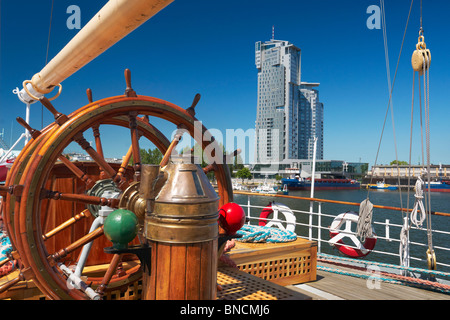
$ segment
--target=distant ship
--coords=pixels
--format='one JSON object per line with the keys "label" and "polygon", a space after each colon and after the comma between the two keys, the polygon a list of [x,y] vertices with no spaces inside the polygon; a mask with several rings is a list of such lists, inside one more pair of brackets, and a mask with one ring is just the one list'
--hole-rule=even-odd
{"label": "distant ship", "polygon": [[[450,192],[450,180],[441,180],[437,181],[431,181],[430,184],[430,192]],[[425,183],[424,185],[424,189],[427,190],[428,190],[428,183]]]}
{"label": "distant ship", "polygon": [[[351,179],[347,179],[314,179],[314,190],[334,190],[345,189],[349,190],[354,189],[360,189],[360,183],[355,180]],[[310,178],[306,179],[296,179],[298,178],[288,179],[284,178],[282,181],[282,185],[287,185],[288,190],[311,190],[312,182]]]}
{"label": "distant ship", "polygon": [[368,186],[372,189],[389,190],[397,190],[399,186],[387,184],[383,181],[380,181],[375,184],[371,184]]}

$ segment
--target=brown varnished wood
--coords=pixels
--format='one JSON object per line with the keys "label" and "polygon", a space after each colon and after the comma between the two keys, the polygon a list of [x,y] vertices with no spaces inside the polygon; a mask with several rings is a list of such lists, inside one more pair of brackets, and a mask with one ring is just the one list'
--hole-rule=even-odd
{"label": "brown varnished wood", "polygon": [[170,269],[168,277],[170,285],[169,288],[169,299],[174,300],[181,300],[186,299],[186,278],[192,271],[186,269],[187,257],[186,258],[187,246],[185,245],[172,245],[170,248]]}
{"label": "brown varnished wood", "polygon": [[40,100],[41,104],[44,106],[54,115],[55,121],[58,125],[61,125],[65,123],[68,119],[69,118],[65,115],[57,111],[50,101],[45,97],[41,97]]}
{"label": "brown varnished wood", "polygon": [[100,294],[100,295],[104,295],[105,291],[113,276],[115,272],[116,272],[121,259],[121,255],[119,254],[114,254],[110,264],[106,272],[100,285],[97,287],[96,292]]}
{"label": "brown varnished wood", "polygon": [[[92,129],[94,137],[96,148],[97,153],[103,158],[104,158],[104,156],[102,144],[100,136],[100,131],[99,129],[100,125],[98,124],[96,124],[92,126]],[[100,173],[100,177],[101,179],[105,179],[106,177],[104,170],[101,169]]]}
{"label": "brown varnished wood", "polygon": [[[46,260],[41,252],[43,250],[68,264],[76,260],[77,254],[85,242],[94,239],[85,233],[92,217],[81,219],[52,237],[47,241],[42,241],[42,235],[65,223],[84,210],[85,203],[108,204],[114,207],[113,201],[85,195],[87,184],[63,163],[59,166],[54,163],[61,154],[62,147],[67,145],[72,141],[77,141],[95,161],[92,165],[97,169],[96,174],[91,174],[82,164],[76,166],[94,182],[100,178],[99,166],[113,179],[118,171],[105,161],[103,155],[91,148],[81,134],[88,129],[115,119],[126,118],[131,112],[146,113],[143,119],[135,117],[136,121],[148,122],[147,115],[160,117],[177,125],[185,125],[192,136],[194,118],[188,112],[167,102],[155,98],[145,97],[133,97],[131,93],[126,97],[113,97],[92,103],[69,116],[67,121],[56,122],[57,128],[45,139],[45,143],[41,144],[27,165],[23,181],[24,188],[23,193],[31,196],[31,200],[21,199],[18,205],[20,230],[16,233],[20,236],[23,246],[21,252],[30,259],[29,265],[34,272],[33,278],[40,283],[50,282],[44,288],[52,298],[57,298],[69,296],[76,299],[83,298],[82,294],[67,291],[65,294],[56,293],[54,289],[59,287],[64,288],[64,281],[45,265]],[[221,185],[218,190],[228,190],[225,170],[220,165],[215,175]],[[214,282],[214,276],[210,273],[199,276],[209,285]],[[135,170],[127,166],[123,176],[128,181],[133,181],[126,175],[129,168],[133,176]],[[221,196],[221,200],[225,202],[232,198],[232,192]],[[161,257],[167,253],[160,249],[155,251]],[[206,268],[214,269],[214,263],[205,263]],[[32,194],[37,190],[43,190],[40,197]],[[160,290],[163,296],[170,296],[170,292],[165,292]],[[36,244],[44,247],[39,250],[34,250]],[[101,237],[94,241],[93,250],[95,243],[105,237]],[[204,297],[209,295],[202,293],[197,296]],[[134,137],[141,133],[136,129]],[[51,217],[60,215],[60,220]],[[176,276],[172,281],[181,281]],[[161,141],[155,141],[159,148]],[[34,224],[31,230],[29,220]],[[102,250],[108,244],[98,247]],[[189,260],[185,260],[185,270]],[[83,229],[80,236],[78,228]],[[131,88],[131,83],[127,84],[127,88]],[[64,237],[69,239],[66,245]],[[133,102],[125,105],[128,100]],[[141,123],[138,128],[144,128]],[[217,251],[217,244],[213,251]],[[177,254],[177,259],[182,255]],[[44,272],[38,271],[45,268]],[[68,184],[67,188],[62,186]],[[204,143],[203,147],[209,144]],[[58,176],[58,172],[63,174]],[[187,256],[187,246],[185,250]]]}
{"label": "brown varnished wood", "polygon": [[[89,189],[93,187],[95,183],[95,181],[90,178],[86,173],[81,170],[74,164],[68,159],[64,156],[62,155],[58,158],[72,173],[86,184],[86,188]],[[100,172],[100,176],[102,175]]]}
{"label": "brown varnished wood", "polygon": [[139,141],[139,135],[137,127],[137,112],[130,112],[129,115],[129,124],[131,136],[131,145],[134,164],[135,176],[135,180],[140,182],[141,166],[140,152]]}
{"label": "brown varnished wood", "polygon": [[62,223],[42,236],[43,240],[46,241],[57,234],[61,232],[65,229],[70,227],[76,223],[78,221],[91,215],[89,211],[90,210],[85,209],[79,214],[78,214],[67,220]]}
{"label": "brown varnished wood", "polygon": [[[49,254],[57,251],[69,245],[89,232],[88,231],[95,217],[91,216],[90,212],[85,208],[85,204],[81,202],[64,201],[48,199],[49,205],[42,204],[41,208],[44,237],[48,233],[58,232],[57,236],[53,236],[45,242],[46,249]],[[69,169],[60,162],[53,169],[49,180],[54,181],[53,183],[46,185],[50,188],[66,193],[83,195],[87,189],[86,185],[80,178],[74,178]],[[111,255],[104,252],[103,248],[112,245],[105,237],[100,237],[93,242],[90,254],[86,263],[87,266],[108,263],[111,259]],[[99,178],[100,171],[95,162],[83,163],[72,163],[78,168],[86,173],[86,175],[95,179]],[[76,250],[66,258],[70,261],[76,261],[82,250]],[[132,169],[128,168],[124,172],[124,179],[132,180]],[[112,164],[113,168],[117,168],[118,164]],[[46,224],[43,223],[48,220]]]}
{"label": "brown varnished wood", "polygon": [[151,273],[148,277],[144,277],[143,294],[143,299],[158,300],[211,300],[216,298],[217,251],[217,240],[213,240],[200,243],[178,244],[173,244],[158,242],[150,242],[152,249],[152,268]]}
{"label": "brown varnished wood", "polygon": [[74,140],[76,142],[89,154],[92,158],[105,172],[109,178],[114,178],[116,174],[116,171],[111,167],[109,163],[107,163],[101,154],[100,154],[91,147],[89,143],[84,137],[82,132],[80,132],[75,135]]}
{"label": "brown varnished wood", "polygon": [[201,284],[200,280],[201,276],[201,269],[200,271],[201,266],[200,261],[201,263],[201,246],[194,244],[187,244],[186,247],[187,252],[186,253],[186,269],[189,273],[189,276],[186,277],[186,296],[190,297],[192,300],[196,300],[200,299],[200,292],[199,287]]}
{"label": "brown varnished wood", "polygon": [[98,227],[98,228],[72,243],[51,255],[49,259],[50,259],[56,262],[64,258],[69,254],[85,245],[90,242],[103,235],[103,226]]}

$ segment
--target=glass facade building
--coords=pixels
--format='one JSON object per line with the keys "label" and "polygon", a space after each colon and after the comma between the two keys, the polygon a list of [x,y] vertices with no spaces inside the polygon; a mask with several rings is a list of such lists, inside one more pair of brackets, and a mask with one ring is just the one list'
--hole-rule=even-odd
{"label": "glass facade building", "polygon": [[301,82],[301,50],[287,41],[273,40],[266,42],[255,42],[255,62],[258,73],[257,115],[255,125],[255,157],[256,163],[265,163],[278,162],[288,159],[313,159],[313,152],[314,138],[317,137],[317,148],[316,159],[323,159],[323,104],[319,102],[319,97],[317,87],[319,83],[309,83]]}

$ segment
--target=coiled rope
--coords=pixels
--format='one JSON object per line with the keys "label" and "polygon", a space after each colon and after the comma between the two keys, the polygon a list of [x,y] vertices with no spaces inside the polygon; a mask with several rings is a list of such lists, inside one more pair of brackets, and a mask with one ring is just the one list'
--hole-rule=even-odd
{"label": "coiled rope", "polygon": [[[420,176],[417,179],[415,186],[415,203],[411,213],[410,218],[411,222],[417,227],[422,227],[422,225],[426,218],[426,211],[423,204],[423,200],[424,196],[423,191],[423,181]],[[418,219],[419,210],[420,208],[420,216]]]}
{"label": "coiled rope", "polygon": [[371,238],[375,235],[373,235],[372,223],[373,205],[369,200],[368,198],[361,202],[359,212],[359,216],[357,225],[357,229],[356,233],[359,238],[360,236],[361,242],[364,242],[366,238]]}
{"label": "coiled rope", "polygon": [[241,229],[237,231],[238,238],[234,239],[237,241],[244,242],[250,242],[263,243],[261,242],[276,243],[289,242],[297,239],[297,235],[293,232],[288,230],[284,230],[277,228],[250,225],[246,224]]}
{"label": "coiled rope", "polygon": [[450,277],[450,273],[439,271],[412,267],[408,267],[404,266],[378,262],[374,261],[370,261],[336,256],[322,253],[318,253],[318,255],[321,259],[338,260],[357,263],[361,264],[362,263],[374,265],[382,267],[397,269],[401,270],[405,270],[413,272],[417,272],[441,276]]}
{"label": "coiled rope", "polygon": [[6,233],[1,230],[0,231],[0,262],[4,262],[0,264],[0,277],[2,277],[8,274],[14,270],[16,264],[15,261],[4,261],[12,251],[12,245],[9,238]]}
{"label": "coiled rope", "polygon": [[0,230],[0,261],[1,261],[7,258],[8,254],[12,251],[12,245],[8,236],[4,232]]}

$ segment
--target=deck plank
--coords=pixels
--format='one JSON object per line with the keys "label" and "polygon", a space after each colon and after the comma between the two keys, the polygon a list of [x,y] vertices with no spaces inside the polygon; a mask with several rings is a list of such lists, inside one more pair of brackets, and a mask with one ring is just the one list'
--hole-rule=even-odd
{"label": "deck plank", "polygon": [[[317,280],[312,282],[307,283],[308,286],[333,295],[337,298],[348,300],[450,300],[450,295],[443,293],[403,285],[384,282],[379,282],[379,288],[369,288],[366,279],[339,274],[326,271],[317,270]],[[312,294],[306,290],[302,290],[301,285],[297,287],[295,285],[288,287],[302,293],[310,295],[313,299],[320,300],[324,300],[331,299],[326,297]],[[338,268],[353,273],[359,273],[354,270],[341,267]],[[336,268],[335,266],[321,263],[320,265]]]}

